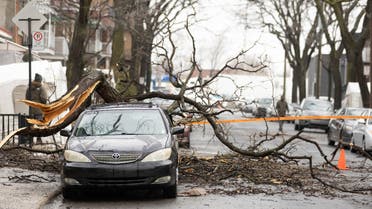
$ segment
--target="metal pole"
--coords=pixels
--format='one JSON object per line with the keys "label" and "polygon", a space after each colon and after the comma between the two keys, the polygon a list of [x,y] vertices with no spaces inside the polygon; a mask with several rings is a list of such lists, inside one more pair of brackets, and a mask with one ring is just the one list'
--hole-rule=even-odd
{"label": "metal pole", "polygon": [[318,45],[319,43],[318,50],[319,55],[318,53],[317,67],[316,84],[316,98],[318,99],[320,96],[320,85],[321,87],[320,82],[322,66],[322,60],[321,62],[322,57],[321,46],[322,39],[320,36],[319,40]]}
{"label": "metal pole", "polygon": [[284,76],[283,81],[283,95],[285,99],[286,95],[286,76],[287,72],[286,74],[287,68],[287,61],[286,63],[287,56],[287,51],[285,47],[284,60],[284,73],[283,78]]}
{"label": "metal pole", "polygon": [[[322,55],[322,49],[321,51],[322,45],[322,38],[321,29],[319,30],[318,43],[318,54],[317,65],[316,82],[316,90],[315,95],[318,100],[320,96],[320,86],[321,88],[320,80],[321,76],[320,76],[322,68],[322,61],[321,63]],[[320,26],[321,28],[320,18],[320,14],[318,17],[319,24],[320,22]]]}
{"label": "metal pole", "polygon": [[[28,51],[29,73],[29,78],[27,99],[30,100],[31,100],[31,85],[32,67],[32,52],[31,54],[32,46],[32,40],[31,23],[31,18],[27,18],[28,24]],[[29,116],[31,116],[31,106],[29,106]]]}
{"label": "metal pole", "polygon": [[[27,21],[28,25],[28,52],[29,72],[29,76],[28,91],[26,96],[28,100],[31,100],[31,77],[32,71],[31,67],[32,57],[32,34],[31,27],[32,21],[40,21],[40,19],[26,18],[28,19],[19,19],[19,21]],[[29,115],[31,115],[31,107],[29,107]]]}

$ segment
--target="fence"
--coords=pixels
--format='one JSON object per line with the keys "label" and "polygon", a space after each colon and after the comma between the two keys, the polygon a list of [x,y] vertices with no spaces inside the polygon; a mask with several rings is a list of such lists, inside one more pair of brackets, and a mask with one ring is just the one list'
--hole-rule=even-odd
{"label": "fence", "polygon": [[[6,136],[13,131],[18,129],[27,125],[26,119],[27,115],[19,114],[0,114],[0,132],[2,139]],[[29,139],[25,136],[13,136],[11,140],[11,143],[15,144],[16,142],[20,143],[24,143],[28,142]]]}

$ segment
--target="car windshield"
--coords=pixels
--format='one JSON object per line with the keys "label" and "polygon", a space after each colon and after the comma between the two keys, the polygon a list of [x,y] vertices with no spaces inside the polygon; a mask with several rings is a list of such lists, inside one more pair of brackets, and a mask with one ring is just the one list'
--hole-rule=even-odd
{"label": "car windshield", "polygon": [[326,111],[332,111],[332,105],[331,103],[327,101],[315,100],[308,100],[306,101],[305,101],[303,106],[303,110],[309,110]]}
{"label": "car windshield", "polygon": [[366,111],[362,109],[347,109],[345,113],[345,115],[355,116],[359,116],[362,115],[363,111]]}
{"label": "car windshield", "polygon": [[272,105],[273,104],[273,100],[270,98],[261,98],[263,99],[259,99],[258,102],[259,104],[266,105]]}
{"label": "car windshield", "polygon": [[75,136],[87,136],[110,135],[157,135],[166,134],[166,130],[165,126],[164,121],[159,110],[133,109],[126,109],[120,110],[114,109],[116,110],[109,110],[93,111],[87,112],[83,115],[81,120],[77,127],[75,132]]}

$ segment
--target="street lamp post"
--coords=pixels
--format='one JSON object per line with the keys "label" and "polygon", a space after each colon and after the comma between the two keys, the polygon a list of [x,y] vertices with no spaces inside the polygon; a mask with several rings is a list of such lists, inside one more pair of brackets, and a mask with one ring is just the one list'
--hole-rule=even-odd
{"label": "street lamp post", "polygon": [[[28,89],[26,97],[27,97],[27,100],[31,100],[31,85],[32,67],[31,69],[32,63],[31,65],[32,59],[32,36],[31,27],[32,21],[40,21],[40,19],[28,18],[24,18],[26,19],[19,19],[19,21],[27,21],[28,25],[28,56],[29,70],[28,85]],[[29,115],[31,115],[31,106],[29,106]]]}

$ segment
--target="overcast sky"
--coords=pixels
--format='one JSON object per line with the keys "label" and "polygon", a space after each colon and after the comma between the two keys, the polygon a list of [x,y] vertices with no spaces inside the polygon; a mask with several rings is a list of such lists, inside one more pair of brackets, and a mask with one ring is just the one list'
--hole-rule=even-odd
{"label": "overcast sky", "polygon": [[283,51],[278,40],[272,35],[268,33],[263,29],[245,29],[243,21],[237,14],[246,11],[249,13],[254,13],[254,8],[247,8],[243,0],[201,0],[197,18],[201,21],[192,27],[192,31],[197,43],[198,51],[198,56],[203,68],[209,68],[213,67],[212,57],[215,56],[217,51],[220,52],[218,56],[217,68],[223,66],[226,60],[233,57],[241,51],[249,48],[257,41],[257,45],[248,53],[257,56],[268,56],[272,63],[272,69],[275,71],[282,71],[283,67]]}

